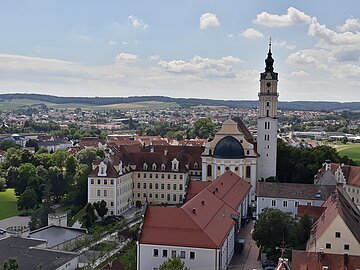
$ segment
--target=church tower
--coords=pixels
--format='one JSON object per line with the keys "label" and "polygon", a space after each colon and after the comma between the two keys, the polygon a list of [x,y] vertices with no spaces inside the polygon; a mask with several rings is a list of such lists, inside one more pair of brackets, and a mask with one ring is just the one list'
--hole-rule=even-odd
{"label": "church tower", "polygon": [[277,136],[278,122],[277,117],[278,95],[277,89],[278,79],[278,73],[274,72],[273,63],[274,65],[274,59],[272,58],[271,45],[271,41],[270,39],[268,55],[265,61],[266,66],[265,71],[260,74],[260,92],[258,93],[259,101],[257,131],[257,151],[260,156],[258,159],[258,179],[262,179],[266,180],[267,178],[276,176],[277,143]]}

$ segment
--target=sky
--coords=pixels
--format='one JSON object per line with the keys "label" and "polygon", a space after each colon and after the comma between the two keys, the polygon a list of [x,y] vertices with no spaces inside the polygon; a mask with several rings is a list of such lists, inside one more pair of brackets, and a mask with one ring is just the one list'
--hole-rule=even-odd
{"label": "sky", "polygon": [[259,73],[264,71],[264,60],[267,55],[269,40],[271,36],[275,71],[279,73],[279,99],[284,101],[299,100],[360,101],[360,0],[332,0],[240,0],[177,0],[96,0],[28,0],[0,0],[0,93],[37,93],[64,96],[115,96],[160,95],[164,96],[221,99],[256,100],[259,89]]}

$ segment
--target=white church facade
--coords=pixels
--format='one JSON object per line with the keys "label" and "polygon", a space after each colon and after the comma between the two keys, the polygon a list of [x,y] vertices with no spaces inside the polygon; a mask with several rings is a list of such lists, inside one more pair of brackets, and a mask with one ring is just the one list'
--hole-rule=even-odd
{"label": "white church facade", "polygon": [[206,144],[204,153],[202,155],[202,181],[211,181],[215,179],[226,171],[230,170],[249,182],[252,186],[251,194],[255,195],[256,184],[258,180],[265,180],[276,175],[277,141],[278,120],[277,119],[278,95],[277,89],[278,79],[278,73],[274,72],[273,66],[274,62],[271,51],[271,43],[269,49],[268,56],[265,61],[266,65],[264,72],[260,74],[260,82],[259,103],[257,127],[257,138],[252,135],[239,117],[235,117],[224,122],[220,131],[216,134],[214,139]]}

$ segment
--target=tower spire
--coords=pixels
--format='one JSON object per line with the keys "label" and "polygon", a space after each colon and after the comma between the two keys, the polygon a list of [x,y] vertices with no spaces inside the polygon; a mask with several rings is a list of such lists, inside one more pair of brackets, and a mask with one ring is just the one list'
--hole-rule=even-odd
{"label": "tower spire", "polygon": [[265,68],[265,72],[268,72],[273,73],[274,69],[273,67],[274,59],[272,58],[271,45],[271,38],[270,36],[269,43],[269,49],[267,57],[265,60],[266,67]]}

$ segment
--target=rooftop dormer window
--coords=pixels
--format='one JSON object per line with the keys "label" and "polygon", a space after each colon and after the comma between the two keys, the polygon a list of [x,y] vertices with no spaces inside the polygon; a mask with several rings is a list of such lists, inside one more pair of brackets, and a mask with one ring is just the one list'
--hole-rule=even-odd
{"label": "rooftop dormer window", "polygon": [[166,167],[165,168],[165,164],[162,164],[161,166],[161,170],[164,171],[165,171]]}
{"label": "rooftop dormer window", "polygon": [[143,170],[147,170],[148,168],[148,166],[145,162],[143,165]]}
{"label": "rooftop dormer window", "polygon": [[157,168],[156,164],[154,162],[152,165],[152,170],[156,170]]}
{"label": "rooftop dormer window", "polygon": [[198,169],[198,163],[196,162],[194,162],[194,169]]}
{"label": "rooftop dormer window", "polygon": [[175,158],[171,161],[172,165],[172,170],[174,171],[178,171],[179,169],[179,161]]}

